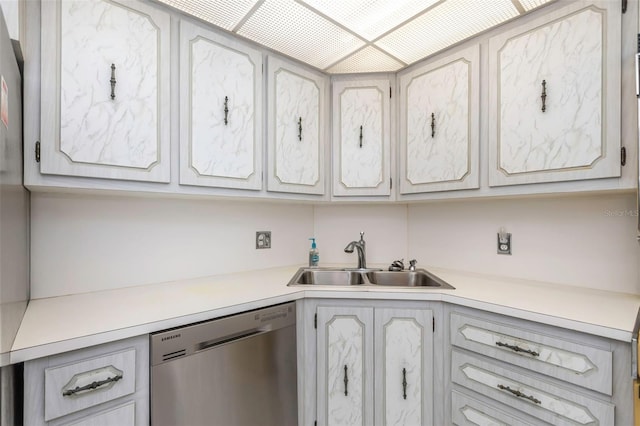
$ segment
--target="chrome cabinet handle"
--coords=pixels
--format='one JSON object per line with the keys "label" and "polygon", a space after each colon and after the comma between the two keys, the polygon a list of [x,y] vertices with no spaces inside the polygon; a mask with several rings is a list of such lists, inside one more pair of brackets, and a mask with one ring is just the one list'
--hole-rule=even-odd
{"label": "chrome cabinet handle", "polygon": [[363,140],[363,127],[361,124],[360,128],[359,141],[359,147],[362,148]]}
{"label": "chrome cabinet handle", "polygon": [[347,371],[348,371],[347,365],[345,365],[344,368],[344,395],[347,396],[348,396],[348,375]]}
{"label": "chrome cabinet handle", "polygon": [[497,342],[494,344],[500,347],[504,347],[510,349],[515,352],[519,353],[520,352],[529,354],[537,358],[540,354],[537,352],[528,349],[524,349],[516,345],[512,345],[505,343],[501,342]]}
{"label": "chrome cabinet handle", "polygon": [[298,138],[300,142],[302,139],[302,117],[300,117],[298,121]]}
{"label": "chrome cabinet handle", "polygon": [[116,99],[115,98],[115,89],[116,83],[115,72],[115,68],[116,70],[115,64],[112,63],[111,66],[111,76],[110,81],[111,89],[111,93],[110,95],[112,100]]}
{"label": "chrome cabinet handle", "polygon": [[78,387],[72,388],[74,389],[69,389],[63,392],[63,396],[72,396],[79,392],[88,391],[92,391],[100,388],[101,387],[110,383],[116,382],[122,379],[124,375],[117,375],[100,381],[95,381],[84,386]]}
{"label": "chrome cabinet handle", "polygon": [[517,397],[526,399],[531,401],[537,404],[541,404],[541,401],[532,396],[528,395],[525,394],[517,390],[512,389],[508,386],[505,386],[501,384],[498,384],[497,387],[502,390],[505,390],[509,392]]}
{"label": "chrome cabinet handle", "polygon": [[229,111],[228,106],[228,100],[229,100],[227,96],[225,96],[224,103],[224,124],[227,125],[228,125],[228,115]]}
{"label": "chrome cabinet handle", "polygon": [[543,80],[542,83],[542,92],[541,96],[542,104],[542,109],[541,107],[542,112],[545,112],[546,110],[546,99],[547,95],[546,88],[546,80]]}
{"label": "chrome cabinet handle", "polygon": [[403,382],[402,380],[403,392],[403,399],[407,400],[407,392],[406,394],[407,387],[406,372],[406,368],[403,368],[402,370]]}
{"label": "chrome cabinet handle", "polygon": [[433,139],[435,135],[435,116],[433,112],[431,115],[431,135]]}

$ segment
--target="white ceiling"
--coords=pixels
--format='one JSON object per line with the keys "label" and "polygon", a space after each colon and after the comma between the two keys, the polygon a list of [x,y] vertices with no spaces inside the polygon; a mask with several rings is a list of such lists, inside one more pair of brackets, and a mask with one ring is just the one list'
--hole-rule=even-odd
{"label": "white ceiling", "polygon": [[554,0],[157,0],[177,9],[329,73],[393,72],[484,31],[528,12]]}

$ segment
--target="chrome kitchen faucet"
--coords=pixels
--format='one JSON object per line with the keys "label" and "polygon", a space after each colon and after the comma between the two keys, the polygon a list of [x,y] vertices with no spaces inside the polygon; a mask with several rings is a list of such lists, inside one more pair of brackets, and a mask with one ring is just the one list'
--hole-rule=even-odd
{"label": "chrome kitchen faucet", "polygon": [[344,251],[348,253],[353,253],[354,249],[357,249],[358,259],[358,269],[366,269],[366,259],[365,242],[363,238],[365,232],[360,232],[360,240],[351,242],[345,247]]}

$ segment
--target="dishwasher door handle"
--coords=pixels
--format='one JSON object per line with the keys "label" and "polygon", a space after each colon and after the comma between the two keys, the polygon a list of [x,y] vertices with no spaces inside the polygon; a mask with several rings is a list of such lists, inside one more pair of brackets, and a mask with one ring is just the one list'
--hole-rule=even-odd
{"label": "dishwasher door handle", "polygon": [[197,344],[195,348],[195,352],[197,352],[225,344],[242,340],[247,338],[252,337],[266,333],[271,332],[271,327],[262,327],[250,330],[246,330],[242,332],[202,342]]}

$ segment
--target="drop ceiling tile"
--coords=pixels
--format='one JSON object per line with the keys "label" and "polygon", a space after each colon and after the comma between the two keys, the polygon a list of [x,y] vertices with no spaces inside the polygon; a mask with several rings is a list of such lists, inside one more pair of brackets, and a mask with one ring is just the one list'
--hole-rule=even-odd
{"label": "drop ceiling tile", "polygon": [[356,52],[342,61],[325,70],[330,73],[353,73],[376,72],[391,72],[399,70],[405,65],[373,46],[368,46],[363,49]]}
{"label": "drop ceiling tile", "polygon": [[230,31],[234,28],[254,6],[259,0],[208,0],[204,1],[184,0],[159,0],[164,3],[193,16],[209,22],[215,25]]}
{"label": "drop ceiling tile", "polygon": [[522,6],[523,6],[526,11],[529,11],[548,3],[555,1],[556,0],[518,0]]}
{"label": "drop ceiling tile", "polygon": [[332,22],[314,13],[307,8],[293,0],[265,0],[238,30],[238,34],[270,48],[307,63],[318,68],[323,69],[345,57],[356,50],[364,46],[365,42]]}
{"label": "drop ceiling tile", "polygon": [[349,0],[345,1],[327,0],[298,0],[353,31],[367,40],[371,41],[430,7],[440,0]]}
{"label": "drop ceiling tile", "polygon": [[378,46],[406,63],[413,63],[472,36],[520,15],[511,0],[447,0],[414,20],[399,28],[374,43]]}

